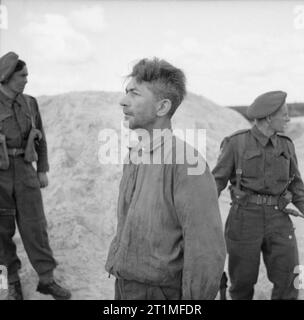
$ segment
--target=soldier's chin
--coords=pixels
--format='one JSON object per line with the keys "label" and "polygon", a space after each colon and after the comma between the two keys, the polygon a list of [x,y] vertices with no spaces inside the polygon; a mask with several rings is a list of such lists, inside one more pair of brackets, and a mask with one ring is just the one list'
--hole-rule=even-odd
{"label": "soldier's chin", "polygon": [[22,88],[18,88],[16,91],[16,93],[20,94],[24,92],[25,87],[20,87]]}

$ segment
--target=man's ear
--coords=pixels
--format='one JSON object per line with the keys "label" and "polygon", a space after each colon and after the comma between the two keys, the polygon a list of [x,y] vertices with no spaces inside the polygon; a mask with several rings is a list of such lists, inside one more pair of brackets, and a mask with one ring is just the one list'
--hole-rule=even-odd
{"label": "man's ear", "polygon": [[265,118],[267,123],[270,123],[272,119],[271,115],[269,115]]}
{"label": "man's ear", "polygon": [[168,99],[164,99],[160,101],[159,101],[158,105],[157,116],[161,117],[167,115],[171,109],[172,105],[171,101]]}

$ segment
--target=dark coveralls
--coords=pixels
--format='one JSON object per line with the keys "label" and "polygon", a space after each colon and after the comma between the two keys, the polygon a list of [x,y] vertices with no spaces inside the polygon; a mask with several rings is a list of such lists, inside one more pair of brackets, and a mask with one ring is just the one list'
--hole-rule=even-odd
{"label": "dark coveralls", "polygon": [[[10,155],[9,160],[10,164],[8,170],[0,170],[0,265],[5,265],[8,270],[8,279],[11,284],[18,280],[18,271],[21,267],[21,262],[17,256],[16,251],[16,246],[12,239],[15,233],[15,221],[17,222],[18,228],[27,254],[32,265],[40,277],[47,276],[52,272],[56,265],[49,243],[47,231],[47,223],[44,213],[39,181],[37,177],[37,173],[32,164],[24,162],[24,155]],[[0,92],[0,132],[5,135],[8,149],[19,148],[25,148],[28,136],[31,129],[31,118],[29,108],[25,101],[24,94],[19,94],[14,101]],[[37,129],[41,131],[43,136],[36,149],[38,155],[37,172],[47,172],[49,168],[47,156],[47,146],[37,102],[31,96],[32,112]]]}
{"label": "dark coveralls", "polygon": [[227,249],[229,255],[228,268],[231,284],[230,292],[232,299],[252,299],[259,272],[260,254],[262,252],[269,280],[274,284],[271,299],[297,299],[298,292],[293,283],[295,278],[294,269],[299,263],[297,245],[292,222],[288,214],[281,211],[277,204],[279,196],[287,185],[290,177],[294,174],[295,178],[287,189],[293,194],[292,202],[303,214],[304,210],[304,186],[298,168],[294,145],[288,137],[277,134],[268,139],[255,125],[251,130],[244,130],[224,139],[222,143],[220,156],[213,172],[217,185],[219,195],[226,186],[229,180],[234,187],[236,183],[236,165],[238,154],[238,134],[246,135],[244,152],[241,161],[242,170],[241,185],[241,190],[245,191],[248,196],[243,203],[237,204],[234,198],[226,223],[225,230]]}

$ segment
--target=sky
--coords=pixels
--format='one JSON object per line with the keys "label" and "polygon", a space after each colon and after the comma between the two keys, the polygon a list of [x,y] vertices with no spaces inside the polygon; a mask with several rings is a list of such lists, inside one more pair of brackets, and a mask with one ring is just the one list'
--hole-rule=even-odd
{"label": "sky", "polygon": [[0,56],[9,51],[15,51],[27,64],[29,72],[29,82],[25,92],[37,96],[45,94],[49,95],[72,91],[98,90],[109,91],[124,91],[125,77],[137,61],[145,57],[157,57],[165,59],[185,72],[188,91],[201,95],[221,105],[237,105],[250,104],[258,94],[272,90],[285,90],[288,94],[287,102],[304,102],[304,1],[135,1],[53,0],[0,0]]}

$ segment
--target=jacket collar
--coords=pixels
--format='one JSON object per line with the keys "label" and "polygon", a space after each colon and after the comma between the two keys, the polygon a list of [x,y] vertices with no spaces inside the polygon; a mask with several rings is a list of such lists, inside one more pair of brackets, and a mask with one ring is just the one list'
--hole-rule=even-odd
{"label": "jacket collar", "polygon": [[13,99],[8,96],[0,89],[0,99],[2,102],[3,103],[6,105],[12,105],[12,104],[14,100],[15,99]]}
{"label": "jacket collar", "polygon": [[270,140],[271,141],[273,146],[276,147],[277,145],[277,135],[275,134],[270,137],[268,137],[261,132],[257,127],[258,126],[254,125],[251,130],[252,134],[264,148]]}
{"label": "jacket collar", "polygon": [[171,128],[168,128],[164,129],[154,129],[152,138],[151,140],[150,136],[145,136],[141,137],[141,141],[138,141],[135,146],[134,143],[130,143],[128,147],[131,152],[142,150],[142,152],[147,153],[152,153],[161,147],[167,140],[172,139],[173,135],[172,129]]}
{"label": "jacket collar", "polygon": [[19,94],[14,98],[12,98],[7,95],[0,89],[0,100],[7,106],[11,107],[14,102],[18,102],[16,103],[20,106],[24,103],[23,98],[21,94]]}

